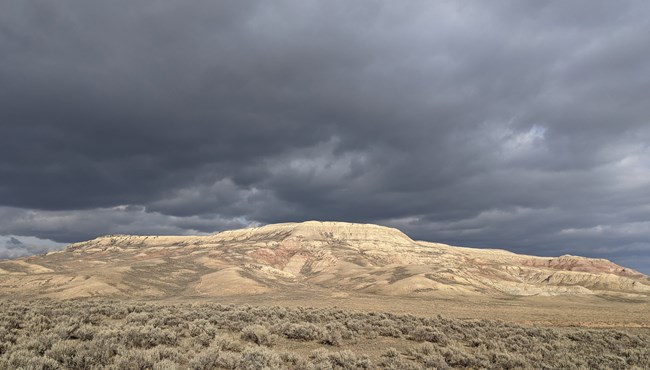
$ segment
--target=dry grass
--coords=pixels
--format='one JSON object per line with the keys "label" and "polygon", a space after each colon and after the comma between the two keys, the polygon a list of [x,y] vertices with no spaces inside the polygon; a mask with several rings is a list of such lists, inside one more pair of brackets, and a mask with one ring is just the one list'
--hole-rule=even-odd
{"label": "dry grass", "polygon": [[650,332],[643,330],[628,330],[536,327],[484,320],[466,320],[373,312],[361,312],[331,308],[275,307],[207,303],[195,304],[171,304],[93,300],[63,301],[0,301],[0,369],[392,369],[442,369],[455,368],[480,369],[650,369]]}

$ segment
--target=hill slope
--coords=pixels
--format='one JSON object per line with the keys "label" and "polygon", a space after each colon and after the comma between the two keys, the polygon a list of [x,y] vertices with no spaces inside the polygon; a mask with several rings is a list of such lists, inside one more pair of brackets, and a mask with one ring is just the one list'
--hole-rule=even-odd
{"label": "hill slope", "polygon": [[647,276],[605,260],[570,256],[550,258],[519,255],[507,251],[465,248],[413,240],[399,230],[375,225],[310,221],[228,231],[208,236],[140,236],[114,235],[74,244],[62,251],[19,259],[0,261],[0,295],[40,296],[62,298],[97,296],[154,298],[227,296],[307,290],[335,294],[361,293],[384,296],[501,295],[587,295],[650,296],[650,280]]}

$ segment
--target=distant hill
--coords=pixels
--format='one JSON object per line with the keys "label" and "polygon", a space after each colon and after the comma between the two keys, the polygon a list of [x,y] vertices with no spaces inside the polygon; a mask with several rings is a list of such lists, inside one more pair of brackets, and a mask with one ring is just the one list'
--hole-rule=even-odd
{"label": "distant hill", "polygon": [[502,250],[466,248],[413,240],[399,230],[377,225],[310,221],[302,223],[290,223],[227,231],[207,236],[143,236],[113,235],[71,245],[62,251],[12,260],[0,260],[0,296],[71,298],[96,296],[142,298],[213,297],[307,290],[334,295],[369,294],[381,296],[443,296],[502,295],[506,296],[607,295],[622,297],[650,297],[650,277],[603,259],[592,259],[567,255],[553,258],[521,255]]}

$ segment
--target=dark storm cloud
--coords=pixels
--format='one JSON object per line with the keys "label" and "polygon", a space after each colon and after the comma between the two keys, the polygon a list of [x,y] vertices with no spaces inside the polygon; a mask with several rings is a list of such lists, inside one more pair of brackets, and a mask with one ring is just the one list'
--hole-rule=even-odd
{"label": "dark storm cloud", "polygon": [[649,272],[650,188],[650,100],[650,50],[647,46],[649,4],[641,1],[555,1],[539,3],[462,1],[458,2],[290,1],[105,2],[100,4],[69,0],[60,2],[9,1],[0,12],[0,206],[3,221],[0,235],[31,235],[66,242],[108,233],[204,233],[247,224],[312,219],[377,222],[401,227],[415,237],[458,244],[506,248],[533,254],[571,253],[612,258]]}

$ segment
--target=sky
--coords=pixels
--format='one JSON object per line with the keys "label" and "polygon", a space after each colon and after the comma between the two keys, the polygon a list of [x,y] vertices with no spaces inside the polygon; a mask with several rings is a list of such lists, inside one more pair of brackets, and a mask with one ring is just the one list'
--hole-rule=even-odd
{"label": "sky", "polygon": [[499,248],[547,257],[568,254],[609,259],[650,274],[650,1],[365,1],[129,0],[90,2],[83,0],[7,0],[0,11],[0,258],[33,254],[107,234],[199,234],[268,223],[321,220],[373,223],[400,228],[412,238],[465,246]]}

